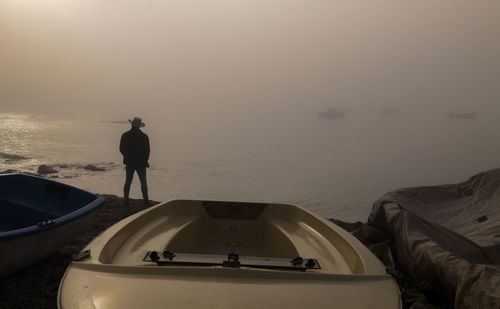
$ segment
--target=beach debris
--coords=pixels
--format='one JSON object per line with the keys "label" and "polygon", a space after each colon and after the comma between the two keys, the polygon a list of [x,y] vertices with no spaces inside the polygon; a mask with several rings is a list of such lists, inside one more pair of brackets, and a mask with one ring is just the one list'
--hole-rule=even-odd
{"label": "beach debris", "polygon": [[37,172],[39,174],[43,174],[41,175],[47,174],[58,173],[58,171],[51,167],[43,164],[39,166]]}
{"label": "beach debris", "polygon": [[85,170],[94,171],[105,171],[105,168],[98,167],[94,165],[90,164],[87,165],[83,167]]}

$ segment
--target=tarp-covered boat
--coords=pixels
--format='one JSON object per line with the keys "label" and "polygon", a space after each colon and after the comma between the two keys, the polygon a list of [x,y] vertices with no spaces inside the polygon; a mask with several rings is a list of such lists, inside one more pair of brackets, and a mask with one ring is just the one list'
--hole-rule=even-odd
{"label": "tarp-covered boat", "polygon": [[446,185],[400,189],[386,194],[376,202],[369,218],[369,224],[390,233],[393,240],[399,264],[407,271],[421,290],[444,296],[446,302],[455,308],[500,308],[500,168],[479,174],[462,183]]}
{"label": "tarp-covered boat", "polygon": [[160,204],[133,215],[117,223],[97,237],[82,250],[81,260],[72,262],[61,281],[58,296],[58,307],[66,309],[81,308],[315,308],[402,308],[398,286],[382,264],[371,252],[349,233],[335,225],[297,206],[277,204],[177,200]]}
{"label": "tarp-covered boat", "polygon": [[34,263],[52,254],[80,234],[90,223],[96,212],[96,208],[104,202],[103,198],[83,190],[57,182],[39,177],[22,174],[0,175],[0,276],[7,274]]}

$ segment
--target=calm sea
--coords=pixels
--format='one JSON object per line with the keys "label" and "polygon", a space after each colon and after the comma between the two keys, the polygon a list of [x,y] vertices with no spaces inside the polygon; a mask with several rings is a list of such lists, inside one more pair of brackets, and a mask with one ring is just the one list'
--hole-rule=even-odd
{"label": "calm sea", "polygon": [[[495,135],[498,129],[494,118],[464,119],[444,115],[425,116],[409,116],[402,113],[360,113],[331,118],[322,117],[316,112],[288,114],[284,120],[265,119],[253,120],[227,118],[202,122],[190,121],[166,122],[159,119],[144,119],[147,125],[144,130],[150,137],[152,150],[148,175],[151,199],[161,201],[176,199],[203,199],[290,203],[300,205],[322,216],[348,220],[366,220],[373,202],[386,192],[403,187],[461,182],[481,171],[498,167],[500,160],[499,142]],[[126,119],[105,119],[88,121],[52,119],[22,114],[0,114],[0,171],[13,170],[21,172],[36,173],[38,166],[44,164],[51,166],[59,172],[48,177],[97,193],[121,195],[124,177],[118,146],[121,134],[130,128]],[[132,186],[132,197],[141,198],[137,177]],[[82,168],[90,163],[105,171],[90,171]]]}

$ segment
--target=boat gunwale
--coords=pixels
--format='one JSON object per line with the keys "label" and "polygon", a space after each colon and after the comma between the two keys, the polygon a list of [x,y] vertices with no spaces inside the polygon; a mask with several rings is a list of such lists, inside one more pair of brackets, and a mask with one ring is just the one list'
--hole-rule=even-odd
{"label": "boat gunwale", "polygon": [[[158,276],[163,277],[168,275],[169,278],[184,277],[195,277],[199,279],[207,278],[207,281],[213,281],[213,277],[227,277],[232,279],[237,278],[234,273],[238,273],[240,278],[253,277],[256,279],[271,279],[280,280],[284,279],[307,280],[324,280],[328,281],[332,280],[355,281],[363,280],[370,281],[384,280],[393,278],[389,273],[381,274],[351,274],[329,273],[314,271],[281,270],[250,267],[244,267],[236,268],[220,266],[184,266],[172,265],[166,266],[152,265],[128,265],[98,264],[82,261],[73,261],[68,267],[66,271],[86,271],[94,273],[105,273],[112,275],[147,276]],[[64,275],[59,285],[62,285],[65,277]]]}
{"label": "boat gunwale", "polygon": [[5,174],[1,176],[20,176],[28,178],[36,178],[48,182],[54,183],[70,189],[86,193],[91,196],[96,197],[93,201],[65,215],[56,218],[54,223],[43,226],[33,225],[17,229],[1,232],[0,233],[0,240],[7,240],[44,232],[64,225],[74,221],[93,211],[103,203],[104,203],[105,199],[98,195],[76,187],[52,180],[41,177],[19,173],[14,173],[12,174]]}

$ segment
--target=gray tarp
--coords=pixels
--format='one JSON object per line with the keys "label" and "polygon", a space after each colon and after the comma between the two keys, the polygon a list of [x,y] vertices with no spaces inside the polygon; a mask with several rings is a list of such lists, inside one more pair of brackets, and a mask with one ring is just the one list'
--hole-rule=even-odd
{"label": "gray tarp", "polygon": [[392,234],[399,264],[407,271],[420,289],[438,291],[454,303],[455,308],[500,308],[500,168],[479,174],[460,184],[400,189],[386,194],[375,202],[368,220],[369,224]]}

